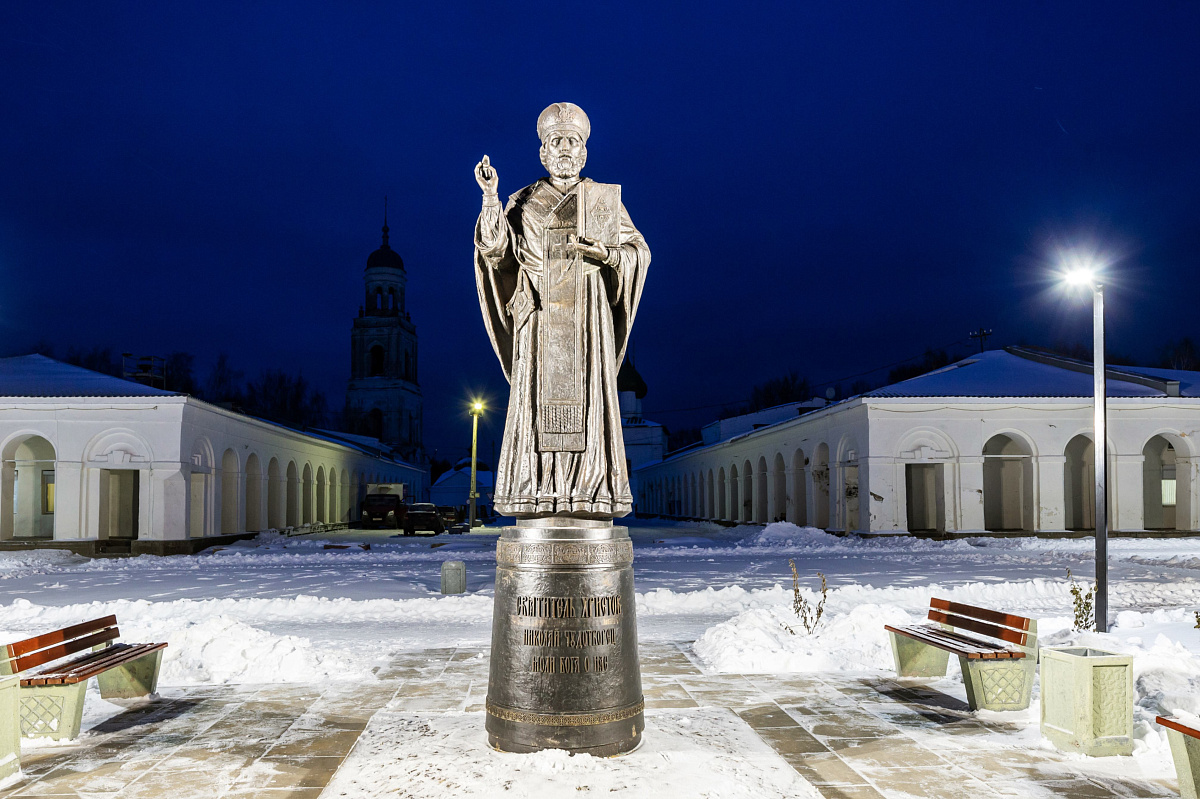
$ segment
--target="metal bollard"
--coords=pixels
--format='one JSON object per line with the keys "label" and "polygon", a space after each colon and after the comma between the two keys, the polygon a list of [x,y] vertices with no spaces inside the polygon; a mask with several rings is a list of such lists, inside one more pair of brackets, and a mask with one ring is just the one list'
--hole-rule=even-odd
{"label": "metal bollard", "polygon": [[461,561],[444,561],[441,568],[441,594],[460,594],[466,592],[466,578],[465,563]]}

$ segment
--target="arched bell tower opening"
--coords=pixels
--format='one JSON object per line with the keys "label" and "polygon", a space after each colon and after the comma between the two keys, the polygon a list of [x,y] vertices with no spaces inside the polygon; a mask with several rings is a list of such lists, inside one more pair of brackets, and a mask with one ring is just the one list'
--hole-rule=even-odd
{"label": "arched bell tower opening", "polygon": [[422,454],[422,399],[419,382],[417,335],[405,302],[407,277],[405,265],[400,255],[390,247],[386,197],[381,246],[369,255],[363,275],[365,298],[351,331],[351,376],[347,391],[348,421],[354,433],[376,437],[398,451],[407,461],[420,461]]}

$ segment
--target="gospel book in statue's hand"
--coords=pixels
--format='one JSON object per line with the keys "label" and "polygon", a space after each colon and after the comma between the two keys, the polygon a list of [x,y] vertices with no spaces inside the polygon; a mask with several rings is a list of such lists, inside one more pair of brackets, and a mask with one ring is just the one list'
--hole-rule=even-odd
{"label": "gospel book in statue's hand", "polygon": [[578,207],[579,218],[578,227],[580,237],[589,239],[610,247],[619,246],[620,220],[620,185],[585,181],[576,188],[580,201]]}

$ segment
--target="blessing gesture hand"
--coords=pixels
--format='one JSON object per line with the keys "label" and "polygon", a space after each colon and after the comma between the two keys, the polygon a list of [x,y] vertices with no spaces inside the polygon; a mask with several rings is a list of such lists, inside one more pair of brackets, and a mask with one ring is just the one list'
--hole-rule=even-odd
{"label": "blessing gesture hand", "polygon": [[489,156],[484,155],[481,161],[475,166],[475,177],[478,184],[484,194],[491,195],[496,195],[498,188],[498,176],[496,171],[490,164]]}

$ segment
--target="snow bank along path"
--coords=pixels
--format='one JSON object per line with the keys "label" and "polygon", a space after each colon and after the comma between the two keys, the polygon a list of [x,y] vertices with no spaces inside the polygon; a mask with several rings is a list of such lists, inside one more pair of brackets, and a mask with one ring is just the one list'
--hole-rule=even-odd
{"label": "snow bank along path", "polygon": [[[1194,611],[1200,608],[1200,558],[1191,539],[1114,541],[1111,606],[1119,612],[1111,634],[1073,634],[1065,566],[1088,561],[1091,540],[975,539],[942,542],[909,538],[839,538],[815,529],[778,523],[729,529],[708,525],[658,525],[634,531],[640,567],[637,609],[642,640],[695,636],[694,653],[708,669],[720,672],[892,673],[891,653],[883,625],[919,621],[932,595],[1037,617],[1044,646],[1077,642],[1134,654],[1137,685],[1138,753],[1155,757],[1166,751],[1165,735],[1147,720],[1159,712],[1200,711],[1200,630],[1194,629]],[[464,559],[477,577],[491,568],[494,539],[472,535],[442,539],[376,544],[371,551],[323,549],[327,540],[269,538],[201,556],[91,560],[52,550],[0,553],[0,611],[0,644],[104,614],[116,614],[126,640],[167,641],[161,683],[166,686],[217,683],[302,682],[372,679],[372,670],[393,651],[489,642],[492,605],[490,583],[477,584],[467,596],[440,597],[431,586],[441,560]],[[807,598],[814,599],[815,568],[837,569],[820,628],[809,637],[791,613],[792,591],[784,581],[787,558],[796,558]],[[878,567],[887,564],[882,584],[857,581],[858,569]],[[947,689],[961,691],[961,679],[953,663]]]}

